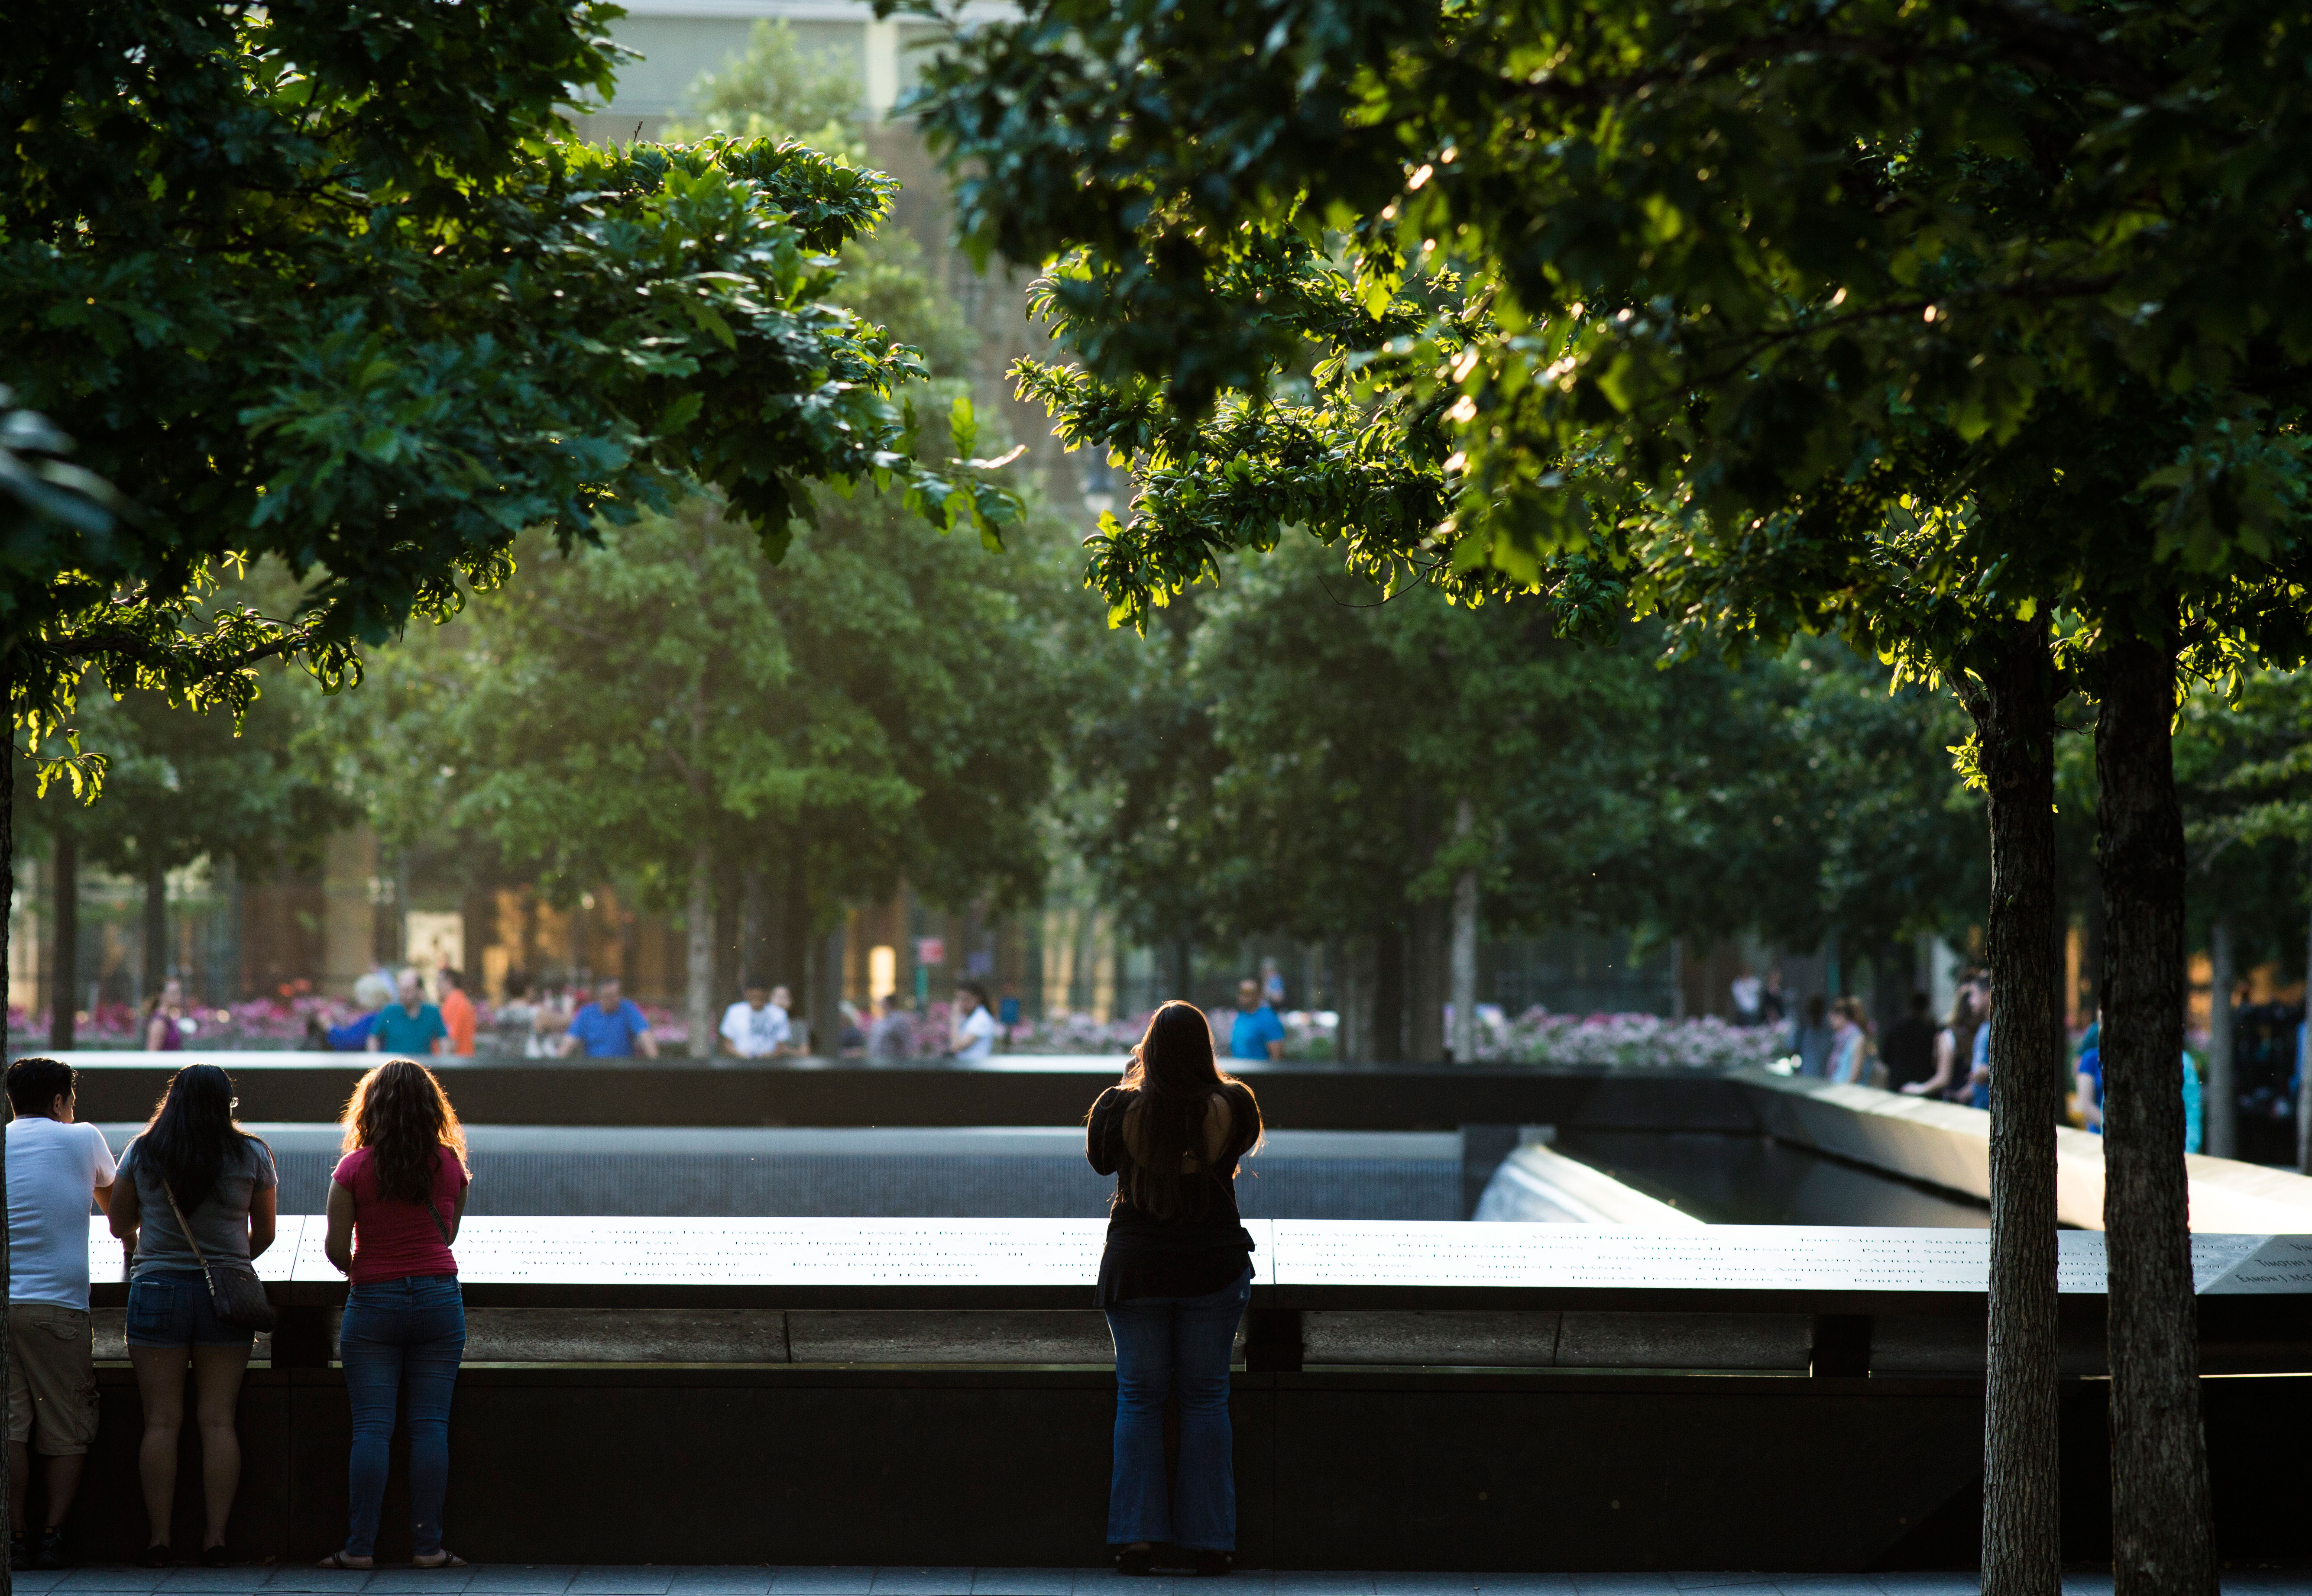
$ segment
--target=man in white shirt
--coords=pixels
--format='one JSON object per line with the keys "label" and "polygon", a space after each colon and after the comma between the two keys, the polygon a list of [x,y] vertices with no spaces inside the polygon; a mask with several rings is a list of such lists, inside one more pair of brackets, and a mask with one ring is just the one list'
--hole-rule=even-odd
{"label": "man in white shirt", "polygon": [[758,981],[750,981],[744,990],[743,999],[728,1007],[719,1027],[725,1053],[743,1059],[775,1057],[786,1048],[793,1032],[787,1010],[774,999],[772,990]]}
{"label": "man in white shirt", "polygon": [[[108,1211],[116,1163],[100,1129],[74,1121],[75,1087],[74,1069],[57,1060],[30,1057],[7,1067],[4,1084],[15,1116],[5,1130],[9,1236],[8,1367],[13,1567],[64,1568],[61,1531],[97,1429],[98,1404],[90,1332],[89,1211],[91,1199]],[[47,1463],[45,1529],[35,1542],[26,1533],[31,1446],[36,1437]]]}
{"label": "man in white shirt", "polygon": [[985,991],[975,985],[968,983],[959,986],[954,1005],[953,1054],[960,1061],[984,1060],[992,1055],[994,1040],[1000,1027],[987,1010]]}

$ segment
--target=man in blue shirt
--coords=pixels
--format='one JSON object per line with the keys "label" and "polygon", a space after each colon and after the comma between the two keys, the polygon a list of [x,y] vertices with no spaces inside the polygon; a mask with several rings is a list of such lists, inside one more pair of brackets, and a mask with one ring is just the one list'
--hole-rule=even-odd
{"label": "man in blue shirt", "polygon": [[1286,1031],[1273,1007],[1264,1000],[1259,981],[1248,978],[1239,981],[1230,1048],[1230,1058],[1240,1060],[1275,1061],[1283,1058]]}
{"label": "man in blue shirt", "polygon": [[398,980],[398,1001],[378,1012],[367,1039],[367,1050],[421,1060],[434,1053],[435,1043],[449,1034],[439,1008],[425,1000],[416,972],[404,970]]}
{"label": "man in blue shirt", "polygon": [[636,1005],[622,998],[620,982],[614,979],[599,982],[596,1000],[582,1007],[573,1014],[561,1051],[567,1058],[582,1050],[589,1058],[629,1058],[638,1051],[654,1060],[658,1056],[657,1044],[644,1016]]}

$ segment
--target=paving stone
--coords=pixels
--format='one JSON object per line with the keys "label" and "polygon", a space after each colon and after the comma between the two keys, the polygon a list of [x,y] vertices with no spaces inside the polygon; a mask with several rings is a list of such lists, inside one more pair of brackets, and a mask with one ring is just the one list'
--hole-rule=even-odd
{"label": "paving stone", "polygon": [[1063,1568],[980,1568],[973,1571],[971,1596],[1072,1596],[1076,1572]]}
{"label": "paving stone", "polygon": [[1273,1588],[1277,1596],[1374,1596],[1373,1576],[1363,1573],[1277,1570],[1273,1572]]}
{"label": "paving stone", "polygon": [[871,1596],[971,1596],[976,1571],[969,1568],[877,1567],[871,1588]]}
{"label": "paving stone", "polygon": [[[53,1590],[63,1592],[151,1592],[159,1590],[176,1570],[111,1567],[84,1567],[66,1571]],[[261,1570],[255,1577],[262,1578]]]}
{"label": "paving stone", "polygon": [[872,1567],[781,1567],[775,1571],[774,1596],[867,1596],[876,1572]]}
{"label": "paving stone", "polygon": [[574,1565],[482,1565],[473,1566],[467,1588],[469,1596],[486,1592],[492,1596],[562,1596],[580,1570]]}
{"label": "paving stone", "polygon": [[1774,1583],[1774,1575],[1753,1571],[1690,1571],[1672,1573],[1668,1577],[1673,1584],[1681,1591],[1716,1589],[1745,1585],[1769,1585]]}
{"label": "paving stone", "polygon": [[565,1589],[571,1596],[667,1596],[677,1571],[671,1565],[590,1565],[581,1568]]}

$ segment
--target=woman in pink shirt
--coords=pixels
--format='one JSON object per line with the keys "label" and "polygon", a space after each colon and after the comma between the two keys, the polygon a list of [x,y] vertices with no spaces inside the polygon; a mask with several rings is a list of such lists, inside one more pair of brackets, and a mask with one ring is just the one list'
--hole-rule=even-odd
{"label": "woman in pink shirt", "polygon": [[448,1418],[465,1339],[462,1298],[451,1245],[457,1234],[469,1185],[461,1127],[436,1077],[422,1064],[398,1058],[371,1069],[356,1086],[345,1115],[344,1156],[334,1173],[328,1200],[326,1256],[352,1280],[340,1332],[340,1356],[351,1404],[350,1531],[344,1548],[322,1560],[326,1568],[372,1568],[398,1391],[407,1387],[413,1561],[422,1568],[464,1566],[442,1544],[442,1513],[448,1472]]}

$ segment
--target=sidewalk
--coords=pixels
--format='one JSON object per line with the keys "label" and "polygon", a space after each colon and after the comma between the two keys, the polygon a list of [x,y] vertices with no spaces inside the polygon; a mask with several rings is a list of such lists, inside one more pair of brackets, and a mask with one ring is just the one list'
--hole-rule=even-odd
{"label": "sidewalk", "polygon": [[[404,1565],[368,1573],[258,1566],[224,1570],[110,1568],[19,1573],[13,1583],[22,1596],[110,1592],[128,1596],[183,1592],[192,1596],[423,1596],[428,1592],[468,1592],[474,1596],[1977,1596],[1979,1582],[1969,1574],[1800,1574],[1718,1573],[1575,1574],[1265,1572],[1243,1570],[1223,1582],[1185,1577],[1123,1581],[1112,1570],[736,1566],[478,1566],[455,1571],[420,1571]],[[2222,1583],[2228,1596],[2312,1596],[2312,1569],[2228,1573]],[[2105,1574],[2066,1576],[2064,1596],[2111,1596],[2112,1578]]]}

